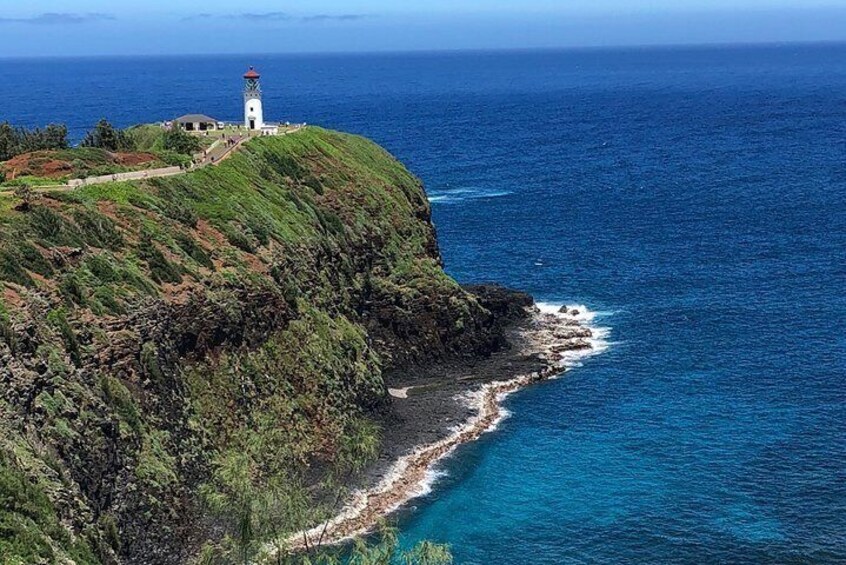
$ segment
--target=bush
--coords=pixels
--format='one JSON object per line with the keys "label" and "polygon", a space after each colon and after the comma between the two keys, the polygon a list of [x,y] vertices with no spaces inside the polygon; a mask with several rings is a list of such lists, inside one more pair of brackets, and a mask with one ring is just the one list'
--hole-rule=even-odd
{"label": "bush", "polygon": [[20,200],[20,204],[16,207],[20,211],[27,211],[31,209],[32,203],[37,196],[36,194],[28,184],[21,184],[15,187],[14,192],[15,196]]}
{"label": "bush", "polygon": [[173,129],[167,131],[164,136],[163,146],[165,151],[170,151],[182,154],[190,155],[199,151],[201,147],[199,138],[189,134],[178,128],[174,127]]}
{"label": "bush", "polygon": [[11,126],[8,122],[0,123],[0,161],[5,161],[19,154],[42,150],[53,150],[64,149],[68,147],[66,126],[55,124],[48,125],[44,130],[37,128],[30,130]]}
{"label": "bush", "polygon": [[179,284],[182,280],[182,274],[179,268],[168,261],[163,254],[155,245],[149,235],[145,233],[139,243],[138,250],[140,258],[147,262],[150,272],[150,276],[155,282],[162,283],[172,283]]}
{"label": "bush", "polygon": [[81,348],[76,336],[67,319],[65,311],[61,309],[51,311],[47,317],[48,321],[59,330],[71,359],[77,367],[81,364]]}
{"label": "bush", "polygon": [[0,249],[0,280],[7,281],[23,286],[30,287],[34,286],[34,282],[27,272],[23,268],[18,257],[10,249]]}
{"label": "bush", "polygon": [[86,135],[81,144],[82,147],[88,147],[101,148],[110,151],[134,151],[134,144],[132,138],[123,131],[115,128],[105,119],[101,119],[95,127]]}

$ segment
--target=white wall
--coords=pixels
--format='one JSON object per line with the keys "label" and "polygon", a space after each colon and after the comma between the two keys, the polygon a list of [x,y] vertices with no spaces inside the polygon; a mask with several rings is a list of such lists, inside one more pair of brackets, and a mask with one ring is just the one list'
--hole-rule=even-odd
{"label": "white wall", "polygon": [[263,111],[262,102],[260,95],[250,94],[245,94],[245,127],[249,129],[250,120],[255,120],[255,129],[260,130],[264,124],[263,117]]}

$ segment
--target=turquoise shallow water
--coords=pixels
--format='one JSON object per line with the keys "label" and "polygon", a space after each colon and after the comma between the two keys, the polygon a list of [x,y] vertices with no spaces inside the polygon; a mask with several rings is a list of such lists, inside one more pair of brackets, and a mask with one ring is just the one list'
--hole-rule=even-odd
{"label": "turquoise shallow water", "polygon": [[[239,117],[239,77],[248,62],[264,72],[267,117],[317,123],[365,134],[387,146],[423,178],[429,189],[447,269],[462,282],[495,280],[531,292],[541,300],[584,304],[604,314],[596,323],[611,328],[611,348],[561,379],[520,392],[506,401],[512,416],[496,431],[447,460],[433,492],[399,515],[404,543],[427,538],[452,544],[457,563],[846,563],[846,152],[846,46],[795,47],[297,57],[133,59],[20,62],[0,60],[0,118],[32,124],[50,120],[68,121],[77,135],[104,114],[122,125],[199,110],[225,120]],[[27,69],[28,96],[17,96],[20,70]]]}

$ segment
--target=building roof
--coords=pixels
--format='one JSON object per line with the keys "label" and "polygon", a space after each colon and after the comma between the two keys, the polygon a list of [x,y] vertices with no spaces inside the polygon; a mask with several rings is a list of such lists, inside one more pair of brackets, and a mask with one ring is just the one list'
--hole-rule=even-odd
{"label": "building roof", "polygon": [[175,119],[174,121],[181,124],[190,123],[217,123],[217,119],[201,114],[188,114]]}
{"label": "building roof", "polygon": [[254,67],[250,66],[248,71],[244,74],[244,78],[247,79],[258,79],[260,78],[260,74],[256,71],[255,71]]}

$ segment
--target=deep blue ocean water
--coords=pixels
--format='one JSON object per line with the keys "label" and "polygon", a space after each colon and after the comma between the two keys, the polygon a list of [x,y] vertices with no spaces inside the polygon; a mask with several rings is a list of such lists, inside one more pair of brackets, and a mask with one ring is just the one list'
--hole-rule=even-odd
{"label": "deep blue ocean water", "polygon": [[240,76],[250,63],[263,72],[267,118],[314,123],[367,135],[390,149],[427,183],[447,268],[459,281],[496,281],[532,292],[541,301],[584,304],[602,314],[596,323],[612,328],[610,349],[559,379],[522,392],[506,401],[512,416],[496,431],[451,457],[432,493],[400,514],[404,543],[426,538],[452,544],[457,563],[846,563],[846,107],[846,46],[814,46],[346,56],[284,56],[0,61],[0,119],[26,125],[66,121],[77,138],[101,116],[123,126],[200,111],[222,119],[240,119]]}

